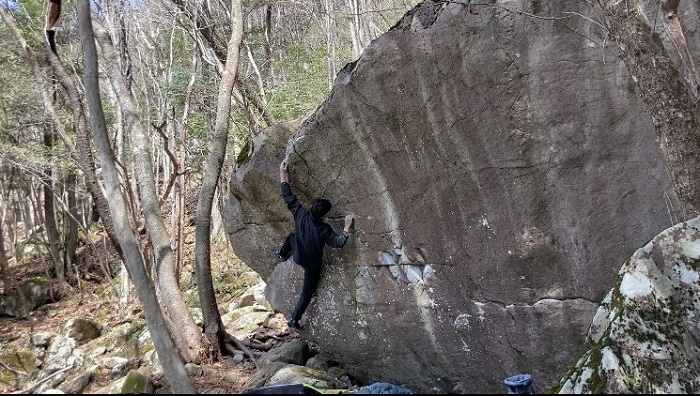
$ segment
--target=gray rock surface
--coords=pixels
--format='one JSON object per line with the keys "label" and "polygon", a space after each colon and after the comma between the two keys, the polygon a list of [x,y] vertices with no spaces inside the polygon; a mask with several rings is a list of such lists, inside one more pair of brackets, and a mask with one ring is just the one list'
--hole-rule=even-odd
{"label": "gray rock surface", "polygon": [[256,361],[256,367],[260,368],[272,362],[281,362],[298,365],[305,365],[311,355],[308,343],[301,339],[296,339],[290,342],[281,344],[271,349]]}
{"label": "gray rock surface", "polygon": [[74,338],[79,343],[83,343],[101,336],[101,328],[100,324],[92,320],[83,318],[72,318],[62,327],[66,337]]}
{"label": "gray rock surface", "polygon": [[[638,248],[667,227],[678,222],[678,203],[649,117],[614,43],[610,42],[587,1],[568,0],[552,2],[511,1],[473,7],[477,15],[458,3],[424,1],[341,71],[327,100],[307,119],[269,128],[249,143],[232,175],[224,216],[226,229],[235,253],[267,281],[266,297],[277,310],[290,314],[301,286],[301,269],[290,261],[279,265],[267,255],[292,229],[292,219],[281,198],[277,165],[287,156],[293,190],[304,203],[322,195],[334,204],[328,220],[338,230],[346,213],[356,214],[355,228],[345,249],[329,252],[322,283],[302,322],[305,335],[365,383],[380,381],[402,384],[415,392],[504,392],[503,378],[527,371],[542,390],[556,383],[576,358],[600,302],[613,285],[621,264]],[[695,29],[689,29],[686,37],[692,42]]]}

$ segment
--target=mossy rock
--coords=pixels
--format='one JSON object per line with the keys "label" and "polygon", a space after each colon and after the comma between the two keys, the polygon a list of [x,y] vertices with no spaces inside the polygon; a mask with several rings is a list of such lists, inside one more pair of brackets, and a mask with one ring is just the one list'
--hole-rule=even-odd
{"label": "mossy rock", "polygon": [[121,389],[121,394],[137,394],[142,393],[151,394],[155,391],[154,387],[149,378],[146,377],[136,370],[130,370],[127,374]]}
{"label": "mossy rock", "polygon": [[[29,350],[23,350],[21,351],[10,351],[0,354],[0,362],[14,370],[25,373],[29,375],[37,371],[38,369],[35,362],[35,356],[33,352]],[[15,374],[8,370],[0,370],[0,387],[15,386]],[[26,381],[26,377],[19,373],[21,382]]]}
{"label": "mossy rock", "polygon": [[28,316],[31,311],[59,297],[58,291],[54,289],[52,283],[46,279],[42,278],[31,278],[18,283],[15,288],[5,295],[0,295],[0,315],[24,318]]}

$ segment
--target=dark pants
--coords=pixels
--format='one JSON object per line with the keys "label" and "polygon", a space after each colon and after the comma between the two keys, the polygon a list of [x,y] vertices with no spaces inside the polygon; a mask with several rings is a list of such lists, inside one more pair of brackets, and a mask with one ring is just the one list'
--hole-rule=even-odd
{"label": "dark pants", "polygon": [[[299,321],[309,305],[314,293],[318,286],[321,276],[321,267],[311,269],[299,263],[296,263],[304,268],[304,277],[302,291],[295,308],[291,316],[295,320]],[[291,232],[286,238],[281,248],[280,255],[284,258],[290,257],[293,251],[295,234]]]}

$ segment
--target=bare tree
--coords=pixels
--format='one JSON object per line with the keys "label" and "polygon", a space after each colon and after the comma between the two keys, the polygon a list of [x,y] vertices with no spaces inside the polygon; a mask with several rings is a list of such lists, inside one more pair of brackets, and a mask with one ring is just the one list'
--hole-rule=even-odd
{"label": "bare tree", "polygon": [[216,301],[211,274],[211,225],[212,209],[214,198],[224,161],[228,142],[229,124],[233,86],[235,82],[243,33],[243,24],[241,0],[231,0],[231,35],[228,43],[226,61],[220,82],[217,103],[216,121],[207,159],[204,177],[200,188],[195,223],[195,255],[199,297],[203,312],[205,334],[210,341],[210,353],[215,356],[226,350],[227,342],[233,342],[241,348],[241,343],[227,333],[223,325]]}
{"label": "bare tree", "polygon": [[[50,165],[46,165],[42,173],[41,177],[43,185],[43,198],[44,220],[47,232],[47,242],[48,248],[55,271],[57,280],[59,285],[59,291],[62,296],[65,292],[65,267],[62,258],[60,239],[53,196],[54,184],[53,172]],[[50,127],[45,126],[44,135],[44,142],[46,154],[50,155],[53,145],[54,135]]]}
{"label": "bare tree", "polygon": [[188,377],[169,332],[155,292],[155,288],[146,271],[145,264],[127,215],[127,207],[120,187],[117,168],[108,135],[100,98],[97,52],[91,18],[89,0],[79,0],[78,5],[78,22],[84,58],[86,96],[90,117],[90,123],[97,151],[103,167],[103,179],[109,199],[110,212],[113,216],[117,237],[124,253],[125,261],[142,305],[150,333],[160,360],[174,393],[195,393],[194,388]]}
{"label": "bare tree", "polygon": [[682,76],[695,102],[699,101],[700,95],[700,78],[696,69],[685,38],[678,13],[678,7],[681,0],[661,0],[661,8],[665,14],[662,20],[671,41],[678,54],[680,63],[679,67]]}
{"label": "bare tree", "polygon": [[324,0],[324,24],[325,28],[324,30],[326,46],[326,60],[328,83],[328,90],[332,88],[334,78],[338,71],[336,51],[336,41],[335,36],[336,30],[334,14],[334,4],[332,0]]}
{"label": "bare tree", "polygon": [[8,260],[5,246],[4,229],[5,217],[6,219],[7,203],[0,191],[0,264],[0,270],[2,273],[3,289],[6,294],[15,287],[14,277]]}
{"label": "bare tree", "polygon": [[[224,41],[214,29],[217,24],[212,20],[207,3],[195,3],[182,0],[171,0],[173,4],[181,10],[192,23],[191,33],[202,55],[203,61],[207,62],[216,66],[217,70],[221,71],[227,55],[227,47]],[[268,126],[277,123],[266,105],[264,100],[257,95],[255,89],[250,87],[246,81],[236,78],[233,94],[234,98],[242,105],[241,109],[249,120],[254,118],[253,113],[258,113]],[[255,123],[248,125],[252,128]],[[255,130],[250,131],[255,134]]]}
{"label": "bare tree", "polygon": [[[93,199],[98,213],[118,255],[122,256],[121,248],[117,242],[113,224],[106,198],[96,176],[96,168],[88,135],[85,113],[79,91],[76,85],[65,71],[55,51],[55,47],[48,41],[48,37],[56,38],[52,35],[47,36],[47,41],[43,42],[45,55],[58,82],[68,96],[73,113],[74,122],[73,126],[76,133],[75,143],[69,138],[65,130],[63,122],[59,120],[53,105],[52,97],[47,88],[48,84],[32,49],[28,44],[19,30],[4,9],[0,9],[0,15],[12,33],[17,43],[24,49],[45,108],[50,117],[56,135],[60,137],[72,160],[79,166],[87,188]],[[60,14],[60,1],[53,1],[48,8],[47,23],[55,24]],[[73,241],[77,236],[72,223],[65,254],[74,254]]]}
{"label": "bare tree", "polygon": [[[78,209],[79,205],[77,199],[77,175],[74,169],[69,169],[64,183],[66,196],[67,196],[68,214],[67,218],[64,220],[66,232],[65,232],[64,255],[63,260],[67,269],[72,269],[75,258],[77,246],[79,225],[78,220],[79,216]],[[68,276],[69,279],[77,280],[70,273]]]}

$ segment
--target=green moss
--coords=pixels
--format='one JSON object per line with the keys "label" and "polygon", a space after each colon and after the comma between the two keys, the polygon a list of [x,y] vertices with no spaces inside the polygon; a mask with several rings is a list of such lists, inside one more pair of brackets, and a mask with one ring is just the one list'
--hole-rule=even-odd
{"label": "green moss", "polygon": [[583,387],[583,393],[601,394],[604,393],[605,385],[607,381],[607,377],[605,374],[601,375],[600,368],[600,364],[602,360],[602,351],[605,346],[605,341],[609,339],[609,328],[599,342],[591,348],[590,357],[584,367],[591,370],[591,376],[586,382]]}
{"label": "green moss", "polygon": [[153,348],[150,341],[142,342],[140,338],[140,333],[145,329],[145,323],[125,323],[114,329],[113,333],[116,337],[112,338],[112,343],[108,347],[127,359],[138,358],[142,358],[145,353]]}
{"label": "green moss", "polygon": [[[29,350],[22,350],[18,351],[9,351],[0,355],[0,362],[14,370],[28,374],[35,373],[38,369],[35,363],[35,357],[33,352]],[[15,386],[15,379],[23,379],[26,377],[16,377],[16,375],[9,370],[3,369],[5,370],[0,370],[0,384],[5,385]]]}
{"label": "green moss", "polygon": [[[623,279],[623,275],[619,274],[614,286],[612,292],[611,300],[609,304],[609,310],[619,316],[624,312],[624,299],[620,291],[620,287]],[[629,258],[625,263],[624,266],[627,266],[629,262]]]}
{"label": "green moss", "polygon": [[240,296],[251,287],[258,283],[259,279],[248,276],[244,276],[243,274],[250,271],[249,267],[237,265],[239,264],[232,262],[233,270],[221,271],[215,274],[213,278],[213,283],[216,295],[217,302],[224,303]]}
{"label": "green moss", "polygon": [[[568,379],[579,377],[588,369],[591,371],[591,377],[582,384],[582,393],[602,394],[608,377],[600,372],[600,363],[602,359],[602,351],[606,346],[611,347],[610,336],[611,327],[608,327],[599,342],[591,346],[588,351],[584,352],[579,360],[572,364],[566,374],[562,377],[558,383],[547,390],[548,394],[558,394]],[[576,366],[581,359],[585,359],[584,363],[579,367]]]}
{"label": "green moss", "polygon": [[[657,333],[663,334],[669,342],[684,343],[685,328],[683,322],[685,315],[683,305],[674,298],[666,298],[664,299],[659,299],[657,305],[649,307],[645,309],[634,308],[630,309],[637,314],[642,322]],[[659,342],[664,342],[664,340],[659,339],[657,335],[650,332],[641,332],[635,335],[634,339],[642,342],[646,341],[650,342],[654,341]]]}
{"label": "green moss", "polygon": [[144,393],[154,393],[154,387],[148,378],[144,376],[136,370],[130,370],[126,376],[123,384],[121,390],[121,394]]}
{"label": "green moss", "polygon": [[236,163],[237,165],[241,165],[245,164],[250,160],[249,156],[251,151],[250,146],[253,142],[250,140],[248,140],[241,149],[239,154],[236,159]]}

